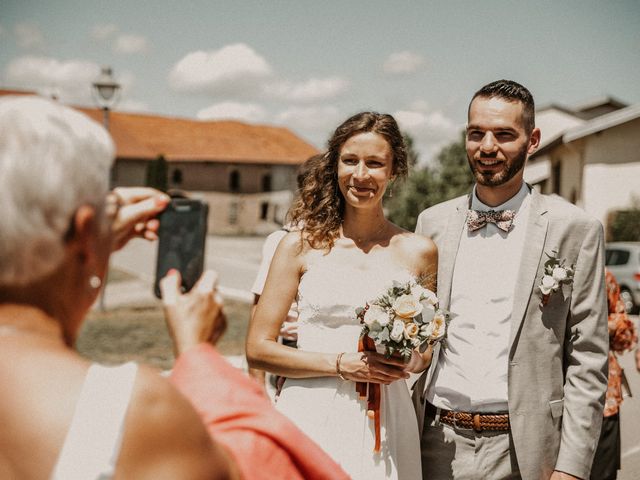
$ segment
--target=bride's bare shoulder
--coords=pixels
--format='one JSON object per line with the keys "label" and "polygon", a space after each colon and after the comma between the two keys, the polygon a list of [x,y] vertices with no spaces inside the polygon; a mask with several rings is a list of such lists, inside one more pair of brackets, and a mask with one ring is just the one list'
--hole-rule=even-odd
{"label": "bride's bare shoulder", "polygon": [[437,258],[437,248],[434,242],[428,237],[411,232],[396,226],[397,230],[397,234],[393,237],[398,248],[402,252],[412,256],[413,257],[425,257],[425,259],[430,259]]}
{"label": "bride's bare shoulder", "polygon": [[427,278],[435,278],[437,270],[438,257],[438,253],[436,245],[430,238],[404,230],[400,229],[398,233],[394,236],[395,252],[399,261],[411,272],[418,277]]}

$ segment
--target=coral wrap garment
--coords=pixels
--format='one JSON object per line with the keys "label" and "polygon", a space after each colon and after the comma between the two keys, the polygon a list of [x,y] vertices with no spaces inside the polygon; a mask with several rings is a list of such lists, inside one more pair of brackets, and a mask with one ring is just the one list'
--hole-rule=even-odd
{"label": "coral wrap garment", "polygon": [[181,354],[177,360],[170,377],[171,382],[188,398],[201,416],[211,436],[231,453],[246,479],[315,479],[337,480],[349,478],[345,472],[315,443],[304,434],[290,421],[275,409],[259,385],[226,361],[211,345],[201,344]]}

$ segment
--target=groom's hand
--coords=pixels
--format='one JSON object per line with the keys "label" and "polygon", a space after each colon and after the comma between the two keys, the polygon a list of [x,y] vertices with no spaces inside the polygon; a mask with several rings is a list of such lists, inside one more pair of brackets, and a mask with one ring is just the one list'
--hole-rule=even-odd
{"label": "groom's hand", "polygon": [[551,476],[549,480],[582,480],[578,477],[576,477],[567,473],[558,471],[554,471]]}
{"label": "groom's hand", "polygon": [[409,374],[405,370],[406,365],[403,360],[395,358],[388,358],[376,352],[356,352],[352,353],[345,353],[342,357],[340,363],[340,370],[344,377],[350,380],[358,382],[369,382],[374,383],[389,384],[397,380],[409,378]]}

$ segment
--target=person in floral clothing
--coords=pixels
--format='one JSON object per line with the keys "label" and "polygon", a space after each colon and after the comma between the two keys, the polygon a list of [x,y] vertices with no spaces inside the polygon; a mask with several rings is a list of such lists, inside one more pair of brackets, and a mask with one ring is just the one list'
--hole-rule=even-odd
{"label": "person in floral clothing", "polygon": [[609,367],[608,384],[604,409],[604,419],[591,473],[591,479],[606,480],[615,479],[620,468],[620,438],[619,407],[622,402],[623,371],[616,357],[616,353],[622,353],[633,348],[637,340],[637,336],[633,322],[627,316],[624,305],[620,297],[620,288],[614,276],[610,271],[606,270],[605,275],[608,309],[608,325],[610,344],[608,363]]}

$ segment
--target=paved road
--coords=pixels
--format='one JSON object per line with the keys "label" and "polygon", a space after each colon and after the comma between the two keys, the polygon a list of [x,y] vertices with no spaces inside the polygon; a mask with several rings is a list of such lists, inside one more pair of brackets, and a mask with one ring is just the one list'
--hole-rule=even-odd
{"label": "paved road", "polygon": [[[260,262],[262,245],[264,241],[264,237],[215,237],[211,236],[207,238],[205,261],[206,268],[213,268],[219,272],[221,289],[224,295],[251,301],[250,290]],[[157,251],[157,242],[150,243],[143,240],[135,239],[129,243],[126,247],[112,256],[111,265],[135,276],[136,280],[129,282],[120,282],[108,285],[105,295],[105,304],[108,308],[124,304],[153,302],[154,297],[151,292],[151,288],[155,273],[155,266]]]}

